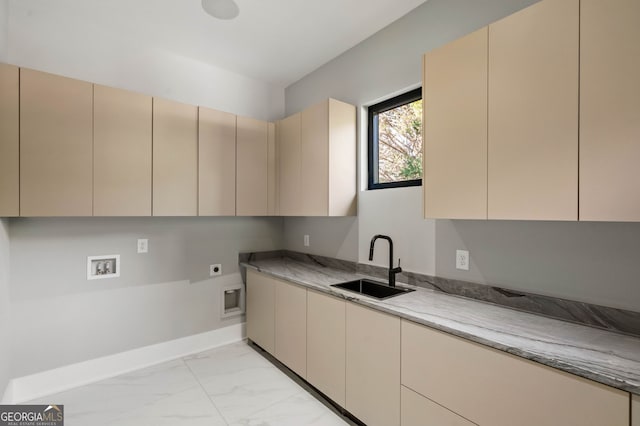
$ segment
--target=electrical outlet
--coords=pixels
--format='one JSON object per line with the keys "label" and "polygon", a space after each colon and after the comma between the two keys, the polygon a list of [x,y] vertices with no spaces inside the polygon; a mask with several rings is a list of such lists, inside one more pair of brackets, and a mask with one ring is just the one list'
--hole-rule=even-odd
{"label": "electrical outlet", "polygon": [[222,275],[222,269],[221,264],[214,264],[210,265],[210,270],[209,272],[211,277],[215,276],[219,276]]}
{"label": "electrical outlet", "polygon": [[148,251],[148,239],[138,239],[137,242],[137,253],[147,253]]}
{"label": "electrical outlet", "polygon": [[310,245],[310,236],[308,235],[304,235],[304,245],[305,247],[309,247]]}
{"label": "electrical outlet", "polygon": [[466,250],[456,250],[456,268],[460,270],[469,270],[469,252]]}

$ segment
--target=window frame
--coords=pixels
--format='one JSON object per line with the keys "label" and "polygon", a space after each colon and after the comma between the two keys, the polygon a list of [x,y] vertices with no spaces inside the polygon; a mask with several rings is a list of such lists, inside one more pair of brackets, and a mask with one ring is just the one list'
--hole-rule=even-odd
{"label": "window frame", "polygon": [[[422,93],[422,88],[420,87],[368,107],[368,175],[367,179],[368,183],[367,188],[369,190],[404,187],[421,186],[423,179],[416,179],[382,183],[376,182],[376,178],[379,178],[378,170],[379,166],[379,149],[377,116],[381,113],[414,102],[423,98]],[[424,136],[423,138],[423,151],[424,149]],[[423,127],[423,136],[424,134],[424,125]]]}

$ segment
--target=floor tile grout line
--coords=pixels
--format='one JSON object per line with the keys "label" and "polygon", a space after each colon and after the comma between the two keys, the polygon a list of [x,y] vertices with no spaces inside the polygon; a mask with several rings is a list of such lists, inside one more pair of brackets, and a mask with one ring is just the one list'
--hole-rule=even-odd
{"label": "floor tile grout line", "polygon": [[199,378],[196,374],[192,369],[185,358],[180,358],[184,364],[188,369],[198,384],[200,388],[204,393],[216,411],[220,416],[227,426],[230,424],[226,416],[225,417],[213,400],[213,399],[206,390],[201,382]]}

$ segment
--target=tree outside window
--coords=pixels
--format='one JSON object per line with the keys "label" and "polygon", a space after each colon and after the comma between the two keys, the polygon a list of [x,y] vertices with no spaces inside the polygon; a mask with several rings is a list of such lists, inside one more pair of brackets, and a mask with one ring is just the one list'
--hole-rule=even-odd
{"label": "tree outside window", "polygon": [[414,186],[421,185],[423,172],[422,167],[422,109],[421,88],[369,107],[369,189],[405,186]]}

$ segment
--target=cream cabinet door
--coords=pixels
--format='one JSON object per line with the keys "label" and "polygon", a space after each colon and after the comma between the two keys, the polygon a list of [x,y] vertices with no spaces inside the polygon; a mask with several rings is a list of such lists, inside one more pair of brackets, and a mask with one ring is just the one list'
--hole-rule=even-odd
{"label": "cream cabinet door", "polygon": [[154,98],[153,103],[153,216],[196,216],[198,211],[198,126],[197,107],[163,99]]}
{"label": "cream cabinet door", "polygon": [[640,25],[640,3],[636,0],[581,0],[580,57],[580,221],[640,221],[640,102]]}
{"label": "cream cabinet door", "polygon": [[329,111],[328,123],[329,135],[328,147],[329,151],[328,167],[329,178],[328,185],[329,197],[328,216],[355,216],[357,212],[357,163],[356,110],[355,106],[333,99],[328,99]]}
{"label": "cream cabinet door", "polygon": [[475,424],[439,405],[410,389],[401,385],[401,426],[472,426]]}
{"label": "cream cabinet door", "polygon": [[309,290],[307,294],[307,381],[342,407],[345,407],[345,366],[346,360],[345,356],[346,350],[345,344],[346,322],[346,301]]}
{"label": "cream cabinet door", "polygon": [[277,280],[275,288],[275,357],[301,377],[306,379],[307,373],[307,292],[305,288]]}
{"label": "cream cabinet door", "polygon": [[328,184],[329,174],[329,148],[328,144],[329,138],[329,110],[328,101],[324,101],[305,109],[301,114],[300,173],[300,216],[328,216],[329,188]]}
{"label": "cream cabinet door", "polygon": [[279,188],[279,214],[283,216],[299,216],[301,211],[301,114],[296,113],[278,122],[278,142],[279,164],[279,174],[278,178]]}
{"label": "cream cabinet door", "polygon": [[20,166],[19,129],[19,68],[11,65],[0,64],[0,217],[19,216],[19,170]]}
{"label": "cream cabinet door", "polygon": [[632,426],[640,426],[640,396],[636,395],[633,395],[632,400]]}
{"label": "cream cabinet door", "polygon": [[423,97],[424,101],[424,182],[424,218],[475,219],[487,219],[487,82],[488,28],[486,27],[424,55]]}
{"label": "cream cabinet door", "polygon": [[267,214],[270,216],[277,216],[279,213],[279,203],[278,198],[279,194],[278,185],[278,157],[277,150],[276,127],[275,123],[270,122],[268,125],[268,156],[267,160],[268,164],[267,166],[268,170],[268,180],[267,184],[268,190],[267,204],[268,202]]}
{"label": "cream cabinet door", "polygon": [[198,108],[198,165],[198,189],[199,193],[198,200],[198,216],[234,216],[236,212],[236,115],[202,107]]}
{"label": "cream cabinet door", "polygon": [[241,216],[266,216],[268,212],[268,123],[264,121],[238,116],[237,121],[237,170],[236,193],[236,215]]}
{"label": "cream cabinet door", "polygon": [[625,426],[629,424],[629,394],[625,392],[563,372],[407,321],[402,320],[402,384],[442,406],[479,425],[504,426],[546,426],[569,425],[594,426]]}
{"label": "cream cabinet door", "polygon": [[20,74],[20,216],[91,216],[93,211],[92,207],[93,143],[93,85],[89,83],[22,68]]}
{"label": "cream cabinet door", "polygon": [[400,318],[378,312],[352,303],[346,303],[346,409],[369,426],[398,426],[400,422]]}
{"label": "cream cabinet door", "polygon": [[578,100],[579,50],[579,0],[544,0],[489,26],[488,149],[488,219],[543,220],[577,220],[578,202]]}
{"label": "cream cabinet door", "polygon": [[103,86],[95,85],[93,114],[94,124],[93,179],[94,207],[93,216],[151,216],[152,170],[152,98],[145,95]]}
{"label": "cream cabinet door", "polygon": [[246,315],[247,337],[268,352],[273,355],[275,354],[275,291],[277,280],[259,273],[251,269],[247,269]]}

